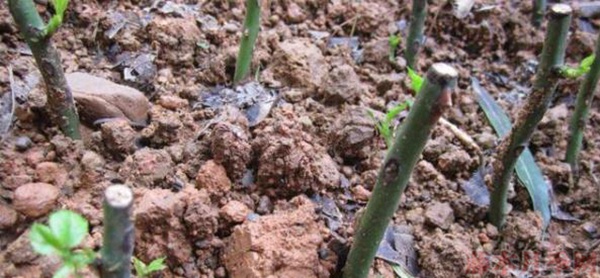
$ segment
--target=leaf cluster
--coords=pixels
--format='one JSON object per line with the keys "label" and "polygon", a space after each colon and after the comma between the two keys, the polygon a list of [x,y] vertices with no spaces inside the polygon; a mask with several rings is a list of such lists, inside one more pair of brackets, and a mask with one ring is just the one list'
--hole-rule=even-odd
{"label": "leaf cluster", "polygon": [[575,79],[588,73],[595,59],[595,55],[593,54],[592,54],[583,59],[580,63],[578,67],[575,68],[571,67],[565,66],[561,68],[560,72],[564,77],[568,78]]}
{"label": "leaf cluster", "polygon": [[68,4],[68,0],[52,0],[52,3],[55,13],[50,19],[48,23],[45,27],[43,31],[43,35],[47,37],[52,36],[61,25],[63,21],[65,11],[66,11]]}
{"label": "leaf cluster", "polygon": [[132,257],[132,260],[137,277],[147,277],[154,272],[160,271],[166,268],[166,266],[164,263],[165,257],[159,258],[154,260],[148,264],[146,264],[140,260],[135,257]]}
{"label": "leaf cluster", "polygon": [[76,274],[80,270],[93,262],[96,255],[91,249],[75,249],[83,240],[88,233],[88,229],[89,225],[86,219],[74,212],[67,210],[61,210],[51,214],[49,218],[48,225],[34,223],[29,234],[29,237],[34,251],[43,255],[54,255],[59,257],[62,261],[62,265],[56,272],[53,277],[56,278],[67,277],[72,273]]}

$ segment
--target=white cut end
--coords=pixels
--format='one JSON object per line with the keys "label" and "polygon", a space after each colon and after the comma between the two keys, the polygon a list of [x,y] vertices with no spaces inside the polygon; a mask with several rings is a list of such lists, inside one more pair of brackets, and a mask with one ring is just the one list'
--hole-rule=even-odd
{"label": "white cut end", "polygon": [[563,4],[556,4],[551,7],[551,11],[556,14],[560,14],[567,15],[572,13],[572,8],[569,6],[571,5]]}
{"label": "white cut end", "polygon": [[455,68],[445,63],[436,63],[431,66],[431,68],[438,74],[436,75],[442,76],[448,78],[457,78],[458,74],[458,73]]}
{"label": "white cut end", "polygon": [[108,187],[105,191],[105,199],[108,204],[113,207],[118,208],[124,208],[128,206],[132,203],[133,199],[133,193],[130,188],[126,186],[121,184],[113,185]]}

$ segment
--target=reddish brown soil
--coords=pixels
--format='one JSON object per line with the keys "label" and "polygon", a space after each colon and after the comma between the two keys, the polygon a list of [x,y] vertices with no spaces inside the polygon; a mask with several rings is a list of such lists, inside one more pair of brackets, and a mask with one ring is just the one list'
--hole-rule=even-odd
{"label": "reddish brown soil", "polygon": [[[396,63],[388,62],[387,36],[398,29],[396,21],[409,19],[409,1],[370,0],[353,2],[312,0],[296,1],[262,1],[265,8],[252,68],[260,67],[258,81],[279,91],[279,102],[264,120],[252,128],[243,113],[234,107],[202,108],[199,97],[217,85],[230,85],[244,12],[244,1],[200,1],[191,12],[150,9],[154,1],[72,1],[64,27],[53,38],[67,72],[81,71],[141,90],[151,102],[148,125],[114,119],[85,129],[83,142],[71,142],[48,124],[43,89],[35,89],[17,106],[15,125],[0,146],[0,277],[50,277],[58,261],[36,255],[28,244],[27,231],[33,222],[45,222],[50,211],[65,207],[83,214],[92,224],[86,246],[99,249],[102,236],[102,191],[112,183],[126,183],[135,189],[136,256],[144,261],[165,256],[168,268],[156,277],[328,277],[335,275],[338,256],[351,240],[355,213],[368,201],[386,146],[376,133],[373,120],[365,113],[371,108],[379,116],[392,103],[412,99],[401,48]],[[421,277],[529,277],[598,277],[598,236],[600,200],[600,101],[597,94],[585,134],[581,178],[575,187],[568,188],[569,168],[562,162],[565,152],[568,122],[578,82],[562,81],[553,104],[532,140],[531,150],[555,192],[561,208],[581,221],[553,221],[542,239],[542,221],[533,211],[526,191],[519,185],[510,197],[512,210],[502,233],[485,221],[485,209],[475,206],[460,187],[480,164],[476,151],[464,145],[446,128],[438,124],[416,168],[393,221],[412,233]],[[524,94],[508,93],[529,86],[533,75],[531,63],[542,50],[544,27],[536,29],[530,25],[531,1],[485,1],[494,7],[476,12],[464,19],[453,17],[451,5],[431,4],[426,26],[427,39],[416,70],[423,73],[433,62],[448,62],[459,70],[459,83],[447,119],[472,136],[485,153],[493,153],[497,138],[471,93],[470,76],[476,76],[510,114],[515,115]],[[0,7],[0,96],[9,92],[8,66],[12,67],[19,83],[37,70],[2,0]],[[592,51],[596,35],[583,31],[575,18],[566,60],[573,65]],[[349,36],[356,16],[355,32],[363,49],[362,61],[356,63],[348,47],[327,48],[327,38],[316,38],[312,31],[325,31],[334,36]],[[135,67],[141,53],[152,55],[148,69],[132,80],[123,75],[124,68]],[[340,215],[337,223],[329,224],[317,196],[333,200]],[[394,276],[389,265],[377,259],[372,275]],[[528,255],[543,258],[528,266],[525,259]],[[23,144],[21,136],[29,138],[31,145]]]}

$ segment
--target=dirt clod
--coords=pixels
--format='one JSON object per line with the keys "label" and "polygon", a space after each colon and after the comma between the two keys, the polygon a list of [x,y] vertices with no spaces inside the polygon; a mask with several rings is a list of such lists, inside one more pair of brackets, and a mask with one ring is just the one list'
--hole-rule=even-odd
{"label": "dirt clod", "polygon": [[447,203],[441,203],[435,202],[429,206],[425,212],[425,216],[427,221],[431,224],[437,227],[444,229],[448,229],[454,221],[454,213],[451,206]]}
{"label": "dirt clod", "polygon": [[111,153],[118,156],[122,156],[128,154],[132,154],[137,149],[135,141],[137,134],[126,120],[117,119],[101,124],[101,130],[102,142],[104,143],[104,147]]}
{"label": "dirt clod", "polygon": [[17,188],[14,193],[13,205],[17,211],[29,217],[33,218],[45,215],[53,209],[59,196],[59,189],[51,184],[45,183],[28,183]]}
{"label": "dirt clod", "polygon": [[256,221],[247,221],[243,224],[235,227],[233,233],[228,241],[223,258],[227,270],[231,277],[324,277],[328,275],[319,263],[318,250],[322,240],[314,211],[314,206],[306,197],[298,197],[291,200],[292,207],[286,210],[280,210],[271,215],[261,217]]}
{"label": "dirt clod", "polygon": [[231,182],[226,174],[225,168],[219,164],[215,163],[212,159],[203,164],[201,167],[196,177],[196,185],[199,189],[203,188],[212,196],[221,196],[227,193],[231,188]]}
{"label": "dirt clod", "polygon": [[240,223],[244,221],[249,213],[250,213],[250,209],[243,203],[238,201],[231,201],[220,209],[220,215],[228,221],[235,223]]}
{"label": "dirt clod", "polygon": [[119,172],[120,175],[132,181],[134,185],[146,187],[168,187],[165,183],[167,177],[171,176],[173,172],[173,163],[170,156],[167,151],[144,148],[137,151],[132,155],[127,157],[124,162],[122,167]]}
{"label": "dirt clod", "polygon": [[11,208],[5,205],[0,205],[0,230],[9,229],[15,224],[18,218],[17,212]]}

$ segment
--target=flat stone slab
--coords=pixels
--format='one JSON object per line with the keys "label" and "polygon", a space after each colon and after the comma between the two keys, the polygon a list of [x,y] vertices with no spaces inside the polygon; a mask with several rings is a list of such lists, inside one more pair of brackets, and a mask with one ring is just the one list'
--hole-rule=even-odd
{"label": "flat stone slab", "polygon": [[71,89],[78,108],[79,116],[85,122],[92,123],[102,120],[114,118],[124,118],[137,125],[146,125],[148,118],[148,114],[150,107],[150,103],[144,94],[138,90],[130,87],[118,84],[108,80],[85,73],[79,72],[66,74],[67,82]]}

